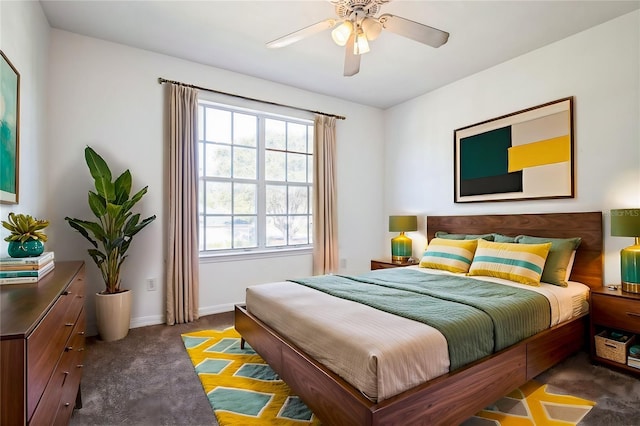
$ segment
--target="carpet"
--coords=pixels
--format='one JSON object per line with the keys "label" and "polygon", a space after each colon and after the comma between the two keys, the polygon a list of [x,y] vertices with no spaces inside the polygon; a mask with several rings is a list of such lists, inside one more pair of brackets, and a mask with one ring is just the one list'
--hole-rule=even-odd
{"label": "carpet", "polygon": [[[320,425],[320,421],[248,344],[241,350],[239,334],[232,327],[222,331],[206,330],[183,334],[182,339],[220,426],[235,425],[281,425],[285,426]],[[467,426],[576,425],[596,403],[591,401],[551,391],[548,386],[534,381],[530,381],[464,422],[461,426]]]}

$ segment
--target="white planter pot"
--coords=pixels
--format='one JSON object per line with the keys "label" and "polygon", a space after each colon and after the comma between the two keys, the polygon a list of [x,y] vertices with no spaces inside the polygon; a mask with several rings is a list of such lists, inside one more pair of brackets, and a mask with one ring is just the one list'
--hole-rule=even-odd
{"label": "white planter pot", "polygon": [[114,294],[96,294],[96,314],[98,333],[103,341],[112,341],[119,340],[127,336],[130,327],[131,307],[131,302],[132,298],[130,289]]}

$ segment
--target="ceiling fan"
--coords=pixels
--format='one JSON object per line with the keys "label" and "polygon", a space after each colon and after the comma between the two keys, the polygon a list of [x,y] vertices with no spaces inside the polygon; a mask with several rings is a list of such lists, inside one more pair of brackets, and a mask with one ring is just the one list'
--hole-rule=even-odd
{"label": "ceiling fan", "polygon": [[335,28],[332,32],[332,39],[340,46],[346,46],[344,72],[344,76],[353,76],[359,72],[360,64],[360,55],[369,52],[369,41],[375,40],[384,29],[436,48],[446,43],[450,33],[400,17],[389,14],[383,14],[376,17],[382,5],[391,0],[329,0],[334,6],[338,18],[330,18],[311,25],[267,43],[267,48],[281,48],[327,29]]}

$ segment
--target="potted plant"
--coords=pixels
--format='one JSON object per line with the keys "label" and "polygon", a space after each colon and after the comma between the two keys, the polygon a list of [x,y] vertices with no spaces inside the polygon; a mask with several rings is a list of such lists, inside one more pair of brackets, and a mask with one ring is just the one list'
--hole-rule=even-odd
{"label": "potted plant", "polygon": [[133,214],[131,210],[147,192],[147,185],[131,197],[132,177],[128,168],[113,182],[110,169],[104,159],[88,146],[85,149],[85,159],[95,185],[95,191],[88,192],[88,205],[98,221],[90,221],[67,217],[64,218],[68,223],[91,243],[94,248],[87,249],[89,254],[99,269],[105,284],[105,290],[96,294],[96,312],[98,331],[102,339],[106,341],[120,340],[128,334],[130,323],[131,293],[128,289],[121,289],[121,267],[127,256],[126,253],[134,236],[157,217],[154,215],[140,221],[140,214]]}
{"label": "potted plant", "polygon": [[12,233],[3,240],[9,242],[8,249],[8,254],[12,257],[33,257],[41,255],[44,250],[44,244],[47,240],[47,236],[41,231],[49,225],[49,222],[45,220],[39,220],[29,215],[11,213],[8,216],[8,221],[2,221],[2,226]]}

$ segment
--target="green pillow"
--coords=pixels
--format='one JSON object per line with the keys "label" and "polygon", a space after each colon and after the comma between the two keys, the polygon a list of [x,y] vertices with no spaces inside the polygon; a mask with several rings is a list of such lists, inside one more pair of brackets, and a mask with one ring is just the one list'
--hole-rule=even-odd
{"label": "green pillow", "polygon": [[564,239],[560,238],[551,238],[537,237],[520,235],[515,238],[516,243],[529,244],[539,244],[548,242],[552,243],[540,281],[564,287],[568,285],[566,281],[567,269],[573,252],[577,249],[581,242],[581,237],[568,238]]}
{"label": "green pillow", "polygon": [[493,241],[503,243],[516,243],[515,238],[517,237],[513,237],[497,233],[492,233],[493,237]]}
{"label": "green pillow", "polygon": [[468,240],[483,239],[489,241],[493,241],[493,234],[451,234],[444,231],[438,231],[435,233],[435,237],[439,238],[455,240]]}

